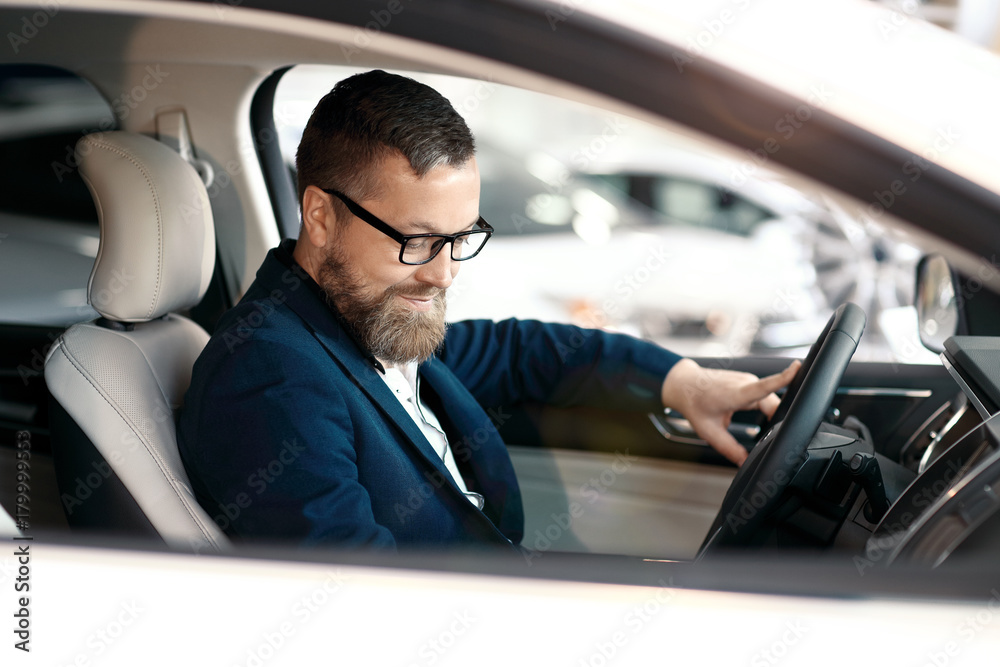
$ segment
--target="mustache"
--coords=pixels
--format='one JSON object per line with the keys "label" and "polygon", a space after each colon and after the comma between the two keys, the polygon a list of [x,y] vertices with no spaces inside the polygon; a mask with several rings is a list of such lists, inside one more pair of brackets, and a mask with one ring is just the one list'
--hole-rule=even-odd
{"label": "mustache", "polygon": [[424,297],[439,298],[445,298],[446,290],[435,286],[417,283],[407,285],[399,284],[391,286],[385,290],[385,295],[396,295],[405,297],[426,298]]}

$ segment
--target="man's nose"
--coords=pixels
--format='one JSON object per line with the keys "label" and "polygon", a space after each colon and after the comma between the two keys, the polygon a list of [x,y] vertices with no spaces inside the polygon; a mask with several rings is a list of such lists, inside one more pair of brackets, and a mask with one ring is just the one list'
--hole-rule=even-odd
{"label": "man's nose", "polygon": [[446,290],[451,284],[453,279],[458,272],[460,263],[451,259],[451,245],[447,243],[431,261],[420,266],[414,277],[419,281]]}

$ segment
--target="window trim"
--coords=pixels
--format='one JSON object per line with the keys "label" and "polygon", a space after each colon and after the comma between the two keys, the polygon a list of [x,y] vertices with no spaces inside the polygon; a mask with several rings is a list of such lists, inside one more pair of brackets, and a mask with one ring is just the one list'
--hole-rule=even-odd
{"label": "window trim", "polygon": [[250,110],[250,120],[254,145],[261,168],[279,232],[283,238],[297,238],[299,229],[298,205],[295,184],[284,162],[274,118],[274,103],[278,86],[282,78],[293,66],[287,66],[276,70],[263,81],[254,95]]}

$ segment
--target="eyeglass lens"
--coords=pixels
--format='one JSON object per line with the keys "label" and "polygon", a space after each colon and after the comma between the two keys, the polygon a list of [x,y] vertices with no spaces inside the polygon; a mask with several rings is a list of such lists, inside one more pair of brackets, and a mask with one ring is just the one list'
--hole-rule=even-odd
{"label": "eyeglass lens", "polygon": [[[448,243],[450,239],[440,236],[428,236],[408,239],[402,253],[403,260],[408,263],[424,263],[436,255],[444,244]],[[474,231],[458,236],[452,244],[451,254],[452,260],[459,261],[470,258],[479,252],[483,247],[488,239],[488,234],[478,231]]]}

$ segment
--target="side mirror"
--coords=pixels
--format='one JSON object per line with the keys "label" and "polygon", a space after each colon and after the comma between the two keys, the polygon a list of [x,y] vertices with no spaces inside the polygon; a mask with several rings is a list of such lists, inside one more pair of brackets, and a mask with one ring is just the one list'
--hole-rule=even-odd
{"label": "side mirror", "polygon": [[958,332],[959,316],[955,285],[952,272],[946,260],[941,255],[929,255],[922,258],[917,266],[916,291],[916,309],[920,339],[924,346],[934,352],[941,353],[944,349],[944,341]]}

